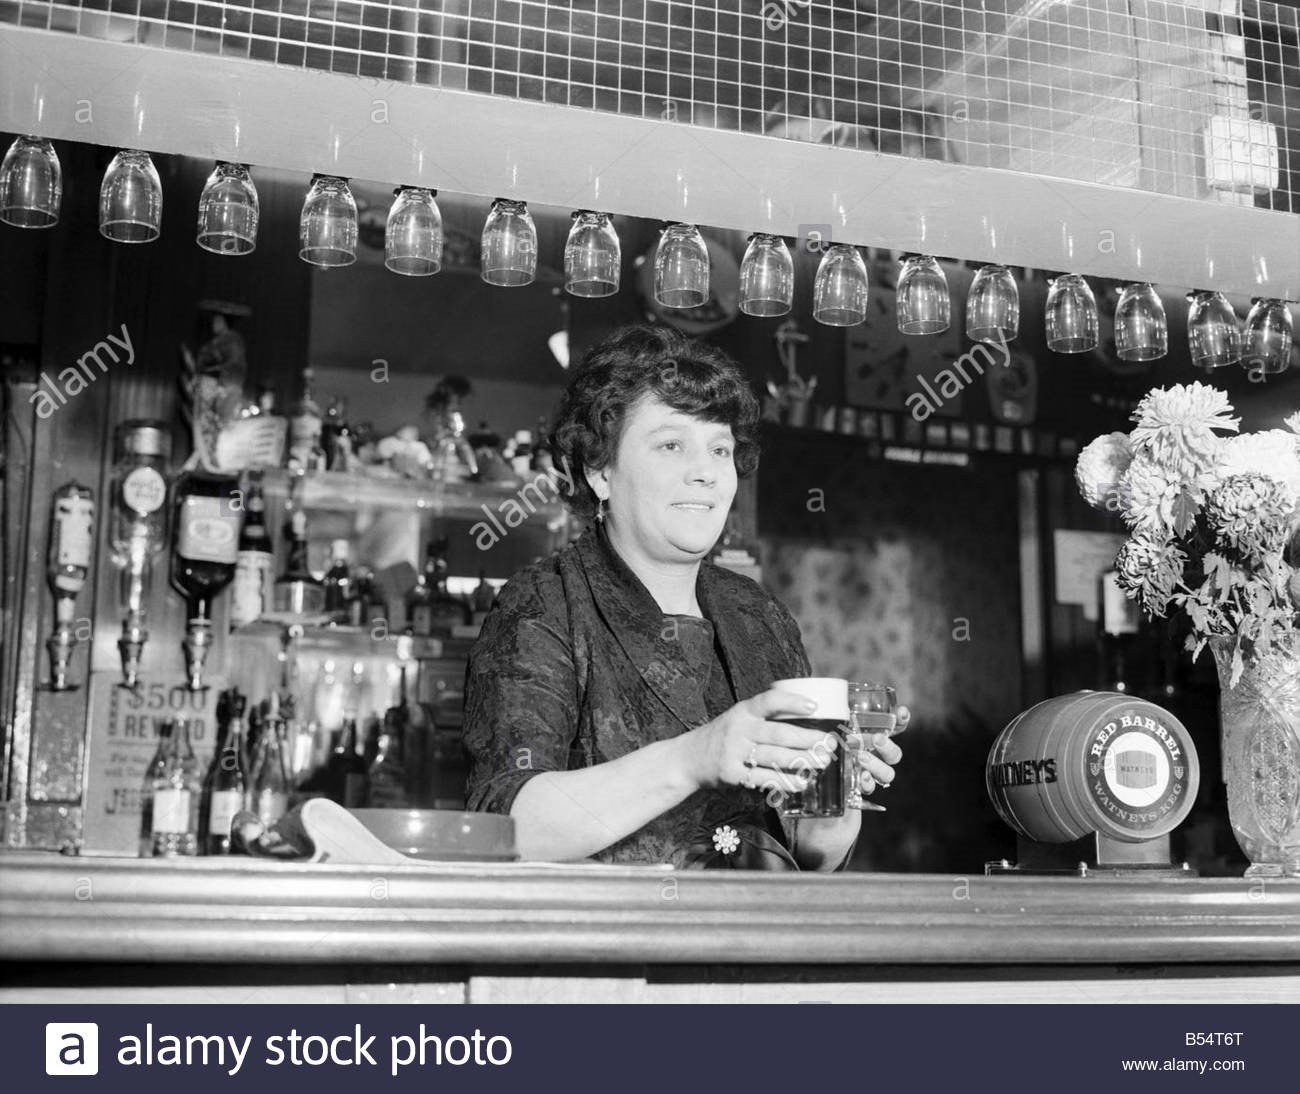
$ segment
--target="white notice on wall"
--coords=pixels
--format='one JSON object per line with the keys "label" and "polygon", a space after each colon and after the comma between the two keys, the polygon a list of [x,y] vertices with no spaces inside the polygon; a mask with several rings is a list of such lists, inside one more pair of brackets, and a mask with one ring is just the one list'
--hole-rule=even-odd
{"label": "white notice on wall", "polygon": [[1055,581],[1055,601],[1060,604],[1074,604],[1082,607],[1086,619],[1096,622],[1098,618],[1100,575],[1110,567],[1115,555],[1127,537],[1122,533],[1093,532],[1072,530],[1056,530],[1054,534]]}
{"label": "white notice on wall", "polygon": [[216,732],[215,703],[226,682],[219,678],[210,679],[207,690],[192,693],[183,686],[142,680],[136,692],[118,686],[122,677],[114,671],[92,673],[90,681],[87,776],[85,803],[84,849],[135,855],[139,851],[141,820],[141,794],[145,770],[158,747],[158,725],[182,717],[189,720],[190,738],[201,772],[206,772],[213,751]]}

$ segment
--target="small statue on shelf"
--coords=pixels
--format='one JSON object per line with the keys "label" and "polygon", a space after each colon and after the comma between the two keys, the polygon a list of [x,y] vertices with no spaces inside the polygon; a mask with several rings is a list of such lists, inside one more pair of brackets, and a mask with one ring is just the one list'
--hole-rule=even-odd
{"label": "small statue on shelf", "polygon": [[774,336],[777,346],[778,356],[786,372],[786,380],[781,385],[769,380],[766,385],[770,398],[765,400],[763,416],[765,420],[781,422],[794,426],[806,426],[811,397],[817,385],[817,377],[806,380],[798,375],[796,369],[797,347],[808,343],[809,337],[800,331],[795,319],[788,319],[779,326]]}
{"label": "small statue on shelf", "polygon": [[466,437],[463,416],[460,409],[461,403],[471,392],[470,383],[462,376],[450,375],[439,381],[425,403],[430,423],[427,443],[433,458],[432,477],[439,481],[458,482],[478,475],[478,468],[475,454]]}
{"label": "small statue on shelf", "polygon": [[182,392],[182,410],[192,430],[193,454],[184,469],[200,468],[211,472],[230,473],[253,467],[277,466],[282,463],[287,425],[284,418],[263,413],[259,403],[244,397],[248,366],[244,340],[232,322],[251,313],[246,306],[216,301],[203,301],[199,306],[197,350],[180,345],[181,371],[178,381]]}

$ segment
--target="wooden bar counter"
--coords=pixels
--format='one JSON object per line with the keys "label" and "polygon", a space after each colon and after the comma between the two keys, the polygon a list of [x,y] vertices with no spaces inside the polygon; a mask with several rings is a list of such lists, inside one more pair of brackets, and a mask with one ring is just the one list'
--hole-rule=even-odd
{"label": "wooden bar counter", "polygon": [[1300,882],[1233,879],[1127,879],[858,874],[830,876],[533,864],[439,864],[386,868],[231,859],[142,860],[10,851],[0,856],[0,952],[4,956],[3,1001],[771,1002],[1096,1001],[1155,1002],[1300,1001]]}

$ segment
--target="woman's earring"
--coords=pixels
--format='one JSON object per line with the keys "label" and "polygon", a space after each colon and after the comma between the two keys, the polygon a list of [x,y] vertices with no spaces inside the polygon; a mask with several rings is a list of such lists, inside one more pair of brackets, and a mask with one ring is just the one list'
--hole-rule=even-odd
{"label": "woman's earring", "polygon": [[598,509],[596,515],[596,521],[599,523],[603,523],[605,516],[605,500],[602,498],[598,498]]}

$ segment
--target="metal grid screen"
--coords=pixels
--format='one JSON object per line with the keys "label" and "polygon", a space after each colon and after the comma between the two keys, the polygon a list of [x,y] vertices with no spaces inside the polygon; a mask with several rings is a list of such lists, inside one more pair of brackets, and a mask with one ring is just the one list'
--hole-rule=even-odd
{"label": "metal grid screen", "polygon": [[1252,0],[863,0],[835,3],[783,0],[729,4],[714,0],[465,0],[221,3],[160,0],[94,0],[84,3],[0,2],[0,22],[177,50],[243,57],[278,64],[665,120],[674,123],[984,166],[1300,213],[1300,10]]}

